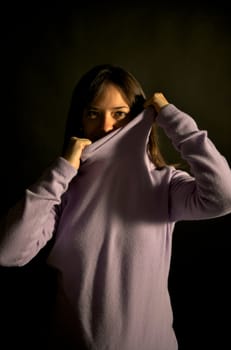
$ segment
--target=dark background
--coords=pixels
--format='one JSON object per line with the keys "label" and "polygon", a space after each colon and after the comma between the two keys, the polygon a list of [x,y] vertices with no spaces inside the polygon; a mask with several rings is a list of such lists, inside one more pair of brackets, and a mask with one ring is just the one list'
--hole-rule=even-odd
{"label": "dark background", "polygon": [[[34,182],[43,170],[61,151],[64,127],[72,90],[76,82],[84,72],[96,64],[109,62],[121,65],[132,72],[142,84],[147,95],[157,91],[163,91],[169,101],[194,117],[201,129],[207,129],[209,136],[231,165],[231,115],[230,111],[231,91],[231,16],[230,6],[219,2],[211,4],[204,2],[183,3],[173,2],[117,2],[89,1],[75,6],[64,3],[43,6],[34,2],[30,5],[8,4],[1,8],[1,125],[0,129],[1,151],[1,210],[2,214],[19,198],[25,187]],[[230,255],[229,240],[231,217],[227,216],[207,221],[178,223],[174,233],[172,262],[169,283],[174,313],[174,325],[179,344],[179,350],[222,349],[230,342],[229,327],[230,303]],[[54,290],[53,275],[42,262],[43,253],[23,268],[0,268],[0,303],[1,339],[5,339],[9,348],[14,343],[33,349],[41,347],[45,339]],[[161,135],[162,149],[168,161],[179,161],[178,156],[165,136]]]}

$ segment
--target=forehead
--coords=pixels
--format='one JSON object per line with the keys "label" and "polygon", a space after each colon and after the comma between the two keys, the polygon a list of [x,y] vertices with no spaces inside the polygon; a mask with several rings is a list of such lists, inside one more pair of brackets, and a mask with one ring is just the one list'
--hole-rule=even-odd
{"label": "forehead", "polygon": [[113,84],[107,84],[102,86],[93,100],[91,104],[95,106],[106,106],[110,105],[125,106],[129,106],[128,102],[124,96],[124,95],[119,87]]}

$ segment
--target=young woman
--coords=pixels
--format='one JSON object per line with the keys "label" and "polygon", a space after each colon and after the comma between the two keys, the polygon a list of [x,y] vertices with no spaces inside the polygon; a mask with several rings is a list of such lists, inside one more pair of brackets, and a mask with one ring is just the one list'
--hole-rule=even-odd
{"label": "young woman", "polygon": [[[177,350],[177,341],[173,328],[173,318],[168,289],[168,277],[170,265],[172,237],[175,223],[182,220],[201,220],[225,215],[231,212],[231,171],[226,159],[222,156],[208,137],[206,130],[199,130],[195,121],[188,115],[169,102],[162,93],[155,93],[147,100],[140,85],[132,74],[120,67],[107,64],[94,67],[81,78],[74,91],[68,115],[62,155],[54,161],[35,184],[26,189],[24,197],[16,206],[10,209],[6,218],[0,248],[0,263],[4,266],[22,266],[32,260],[48,241],[52,242],[46,262],[57,270],[58,280],[56,305],[48,348],[110,350]],[[190,174],[165,163],[158,146],[156,131],[157,125],[162,128],[190,167]]]}

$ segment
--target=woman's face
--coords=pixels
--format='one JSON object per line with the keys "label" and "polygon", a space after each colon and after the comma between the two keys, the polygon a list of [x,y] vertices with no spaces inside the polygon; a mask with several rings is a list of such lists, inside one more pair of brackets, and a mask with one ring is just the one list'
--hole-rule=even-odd
{"label": "woman's face", "polygon": [[83,125],[84,137],[89,139],[93,142],[101,138],[112,131],[118,128],[127,124],[130,120],[129,116],[130,108],[126,101],[124,99],[119,89],[115,85],[109,84],[105,86],[103,91],[97,98],[93,100],[92,104],[84,111],[83,120]]}

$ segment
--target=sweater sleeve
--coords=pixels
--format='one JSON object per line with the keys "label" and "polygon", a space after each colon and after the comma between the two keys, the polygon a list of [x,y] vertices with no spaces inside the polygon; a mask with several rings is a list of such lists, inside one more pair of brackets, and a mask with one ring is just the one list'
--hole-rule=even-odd
{"label": "sweater sleeve", "polygon": [[71,180],[78,172],[63,158],[59,156],[43,174],[37,182],[25,190],[25,194],[21,200],[7,212],[1,223],[0,258],[0,265],[5,266],[22,266],[29,262],[46,244],[52,237],[58,221],[58,209],[62,196],[66,191]]}
{"label": "sweater sleeve", "polygon": [[180,152],[182,159],[186,160],[190,167],[190,174],[183,171],[177,170],[173,171],[170,183],[169,206],[170,219],[173,221],[186,220],[196,220],[213,218],[225,215],[231,212],[231,170],[227,161],[223,155],[219,152],[211,140],[208,138],[207,131],[199,129],[194,119],[171,104],[169,104],[161,110],[157,118],[157,122],[164,130],[166,134],[171,140],[176,150]]}

